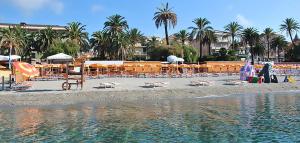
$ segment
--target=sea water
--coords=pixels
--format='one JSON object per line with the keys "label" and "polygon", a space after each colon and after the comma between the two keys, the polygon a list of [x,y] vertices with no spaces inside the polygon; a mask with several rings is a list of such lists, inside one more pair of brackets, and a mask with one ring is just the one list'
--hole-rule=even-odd
{"label": "sea water", "polygon": [[279,93],[269,94],[220,96],[201,98],[163,98],[155,100],[138,102],[121,101],[116,104],[99,104],[89,103],[67,106],[37,107],[28,107],[0,108],[0,142],[105,142],[109,143],[118,142],[133,142],[142,143],[165,142],[204,142],[202,143],[213,142],[220,143],[227,142],[300,142],[300,94],[296,92],[291,93]]}

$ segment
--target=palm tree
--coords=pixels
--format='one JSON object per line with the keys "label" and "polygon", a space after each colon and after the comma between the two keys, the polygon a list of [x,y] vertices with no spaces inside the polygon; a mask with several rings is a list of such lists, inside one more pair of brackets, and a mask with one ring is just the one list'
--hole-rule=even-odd
{"label": "palm tree", "polygon": [[187,30],[180,30],[179,32],[175,34],[175,38],[181,42],[182,46],[184,46],[186,41],[189,40],[190,34]]}
{"label": "palm tree", "polygon": [[198,18],[193,21],[193,23],[197,26],[195,27],[191,27],[188,29],[192,29],[191,37],[194,39],[198,40],[199,42],[200,50],[199,48],[200,52],[199,52],[200,54],[200,58],[202,58],[202,48],[204,43],[203,42],[206,32],[207,31],[211,30],[212,32],[213,28],[210,26],[210,21],[209,21],[205,18]]}
{"label": "palm tree", "polygon": [[157,28],[161,27],[163,23],[164,26],[166,39],[167,46],[168,45],[169,45],[168,27],[169,26],[174,28],[177,24],[177,14],[171,10],[173,9],[171,8],[169,8],[169,4],[167,3],[166,5],[162,5],[162,7],[161,8],[157,8],[157,12],[155,12],[153,20],[155,21],[155,24]]}
{"label": "palm tree", "polygon": [[280,55],[280,50],[281,52],[284,48],[285,47],[289,44],[288,43],[285,38],[285,37],[280,35],[280,36],[275,37],[272,41],[271,46],[271,48],[275,50],[275,52],[277,48],[277,58],[278,56],[277,60],[279,63],[280,59],[279,61]]}
{"label": "palm tree", "polygon": [[263,32],[262,36],[263,34],[263,38],[264,36],[267,41],[267,47],[268,57],[268,61],[270,58],[270,50],[271,38],[276,34],[274,33],[272,28],[266,28]]}
{"label": "palm tree", "polygon": [[11,56],[14,49],[14,53],[17,53],[18,50],[17,49],[21,48],[22,45],[24,45],[24,37],[20,36],[22,35],[21,32],[20,27],[10,27],[1,30],[0,37],[2,37],[0,43],[1,47],[5,47],[9,48],[9,69],[11,69]]}
{"label": "palm tree", "polygon": [[243,28],[242,26],[237,23],[239,22],[233,22],[229,23],[229,24],[225,26],[225,31],[228,32],[232,39],[232,48],[234,51],[235,47],[234,47],[235,45],[235,37],[240,35],[240,33]]}
{"label": "palm tree", "polygon": [[39,49],[39,52],[43,53],[48,49],[49,49],[52,43],[53,43],[57,36],[57,33],[50,27],[45,28],[47,29],[40,30],[37,36],[37,41],[38,41],[40,45],[38,51]]}
{"label": "palm tree", "polygon": [[141,31],[136,28],[132,28],[134,29],[129,29],[131,30],[127,31],[128,40],[129,38],[130,42],[133,46],[138,43],[142,42],[144,38],[144,36],[141,32]]}
{"label": "palm tree", "polygon": [[97,51],[98,55],[101,59],[105,59],[106,58],[107,48],[109,45],[108,41],[108,37],[106,33],[102,31],[97,31],[92,34],[92,37],[90,41],[91,47],[95,50],[93,51]]}
{"label": "palm tree", "polygon": [[126,35],[129,43],[128,42],[129,46],[128,44],[129,47],[127,48],[129,55],[130,53],[131,59],[134,55],[136,46],[138,45],[135,45],[139,43],[143,44],[141,43],[143,42],[145,37],[144,36],[141,31],[136,28],[132,28],[134,29],[129,29],[131,30],[127,31]]}
{"label": "palm tree", "polygon": [[128,29],[129,26],[128,26],[127,22],[124,17],[121,16],[116,14],[117,15],[113,15],[107,18],[109,20],[104,23],[104,30],[105,32],[110,34],[110,36],[114,37],[114,38],[119,36],[120,34],[124,33],[124,31]]}
{"label": "palm tree", "polygon": [[159,40],[156,38],[158,37],[152,36],[147,42],[146,44],[148,48],[154,48],[158,46],[159,44]]}
{"label": "palm tree", "polygon": [[81,24],[83,23],[77,22],[70,22],[72,23],[68,23],[66,38],[69,40],[70,40],[79,46],[80,46],[81,49],[80,50],[88,44],[88,33],[86,31],[86,25]]}
{"label": "palm tree", "polygon": [[288,18],[283,21],[283,24],[280,25],[280,29],[283,33],[284,30],[288,36],[289,34],[289,36],[294,47],[295,49],[296,45],[293,39],[293,34],[297,32],[300,28],[300,27],[299,23],[294,19],[292,18]]}
{"label": "palm tree", "polygon": [[242,33],[244,39],[246,43],[250,46],[251,56],[251,64],[254,65],[254,53],[253,46],[256,45],[257,40],[259,37],[259,35],[257,29],[256,29],[252,27],[250,28],[243,29],[245,30]]}
{"label": "palm tree", "polygon": [[[127,22],[124,17],[123,17],[119,15],[114,15],[107,18],[109,20],[104,23],[104,32],[108,34],[110,37],[110,46],[113,50],[113,51],[124,51],[119,49],[123,48],[122,47],[123,42],[124,44],[124,40],[121,38],[127,38],[123,35],[125,35],[125,30],[129,29],[128,28],[128,26]],[[120,52],[118,52],[117,52],[117,56],[120,53]],[[121,52],[122,53],[122,58],[124,53],[124,52]],[[113,56],[116,57],[116,54]]]}
{"label": "palm tree", "polygon": [[206,31],[204,39],[204,42],[206,42],[208,46],[209,54],[210,56],[211,54],[211,44],[217,42],[218,40],[217,35],[216,37],[215,31],[211,30],[207,30],[209,31]]}

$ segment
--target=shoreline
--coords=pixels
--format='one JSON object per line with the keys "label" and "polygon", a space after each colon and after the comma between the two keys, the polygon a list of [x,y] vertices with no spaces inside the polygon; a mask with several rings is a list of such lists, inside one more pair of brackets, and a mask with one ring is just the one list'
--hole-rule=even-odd
{"label": "shoreline", "polygon": [[6,92],[0,94],[0,107],[9,107],[36,106],[40,107],[47,106],[63,106],[81,104],[89,103],[94,104],[101,104],[106,105],[119,104],[123,102],[137,102],[151,100],[171,99],[194,98],[211,97],[231,95],[248,94],[260,94],[284,92],[285,93],[291,91],[296,92],[300,92],[300,87],[298,83],[294,84],[284,83],[277,84],[248,84],[241,86],[216,85],[212,86],[203,87],[183,88],[179,89],[173,88],[174,89],[157,88],[153,89],[133,90],[128,90],[123,89],[115,90],[98,90],[89,91],[85,90],[81,91],[70,91],[38,92]]}

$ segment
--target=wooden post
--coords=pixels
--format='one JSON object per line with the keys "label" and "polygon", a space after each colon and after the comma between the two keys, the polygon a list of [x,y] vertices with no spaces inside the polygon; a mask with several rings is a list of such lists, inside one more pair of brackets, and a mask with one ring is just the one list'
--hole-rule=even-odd
{"label": "wooden post", "polygon": [[9,87],[11,90],[12,86],[12,74],[10,74],[9,77]]}
{"label": "wooden post", "polygon": [[84,70],[85,72],[84,66],[84,62],[82,62],[81,67],[81,91],[83,89],[84,75]]}
{"label": "wooden post", "polygon": [[69,66],[67,62],[66,67],[66,82],[69,83],[68,80],[69,82]]}
{"label": "wooden post", "polygon": [[4,76],[2,76],[2,89],[3,91],[5,87],[3,86],[5,86],[4,81]]}

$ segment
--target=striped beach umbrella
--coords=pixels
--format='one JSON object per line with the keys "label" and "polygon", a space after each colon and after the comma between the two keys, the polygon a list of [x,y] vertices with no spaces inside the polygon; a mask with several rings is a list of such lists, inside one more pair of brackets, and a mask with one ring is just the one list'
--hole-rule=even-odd
{"label": "striped beach umbrella", "polygon": [[32,65],[28,63],[22,62],[15,62],[14,61],[13,66],[16,72],[18,72],[27,77],[32,77],[39,76],[39,71]]}

